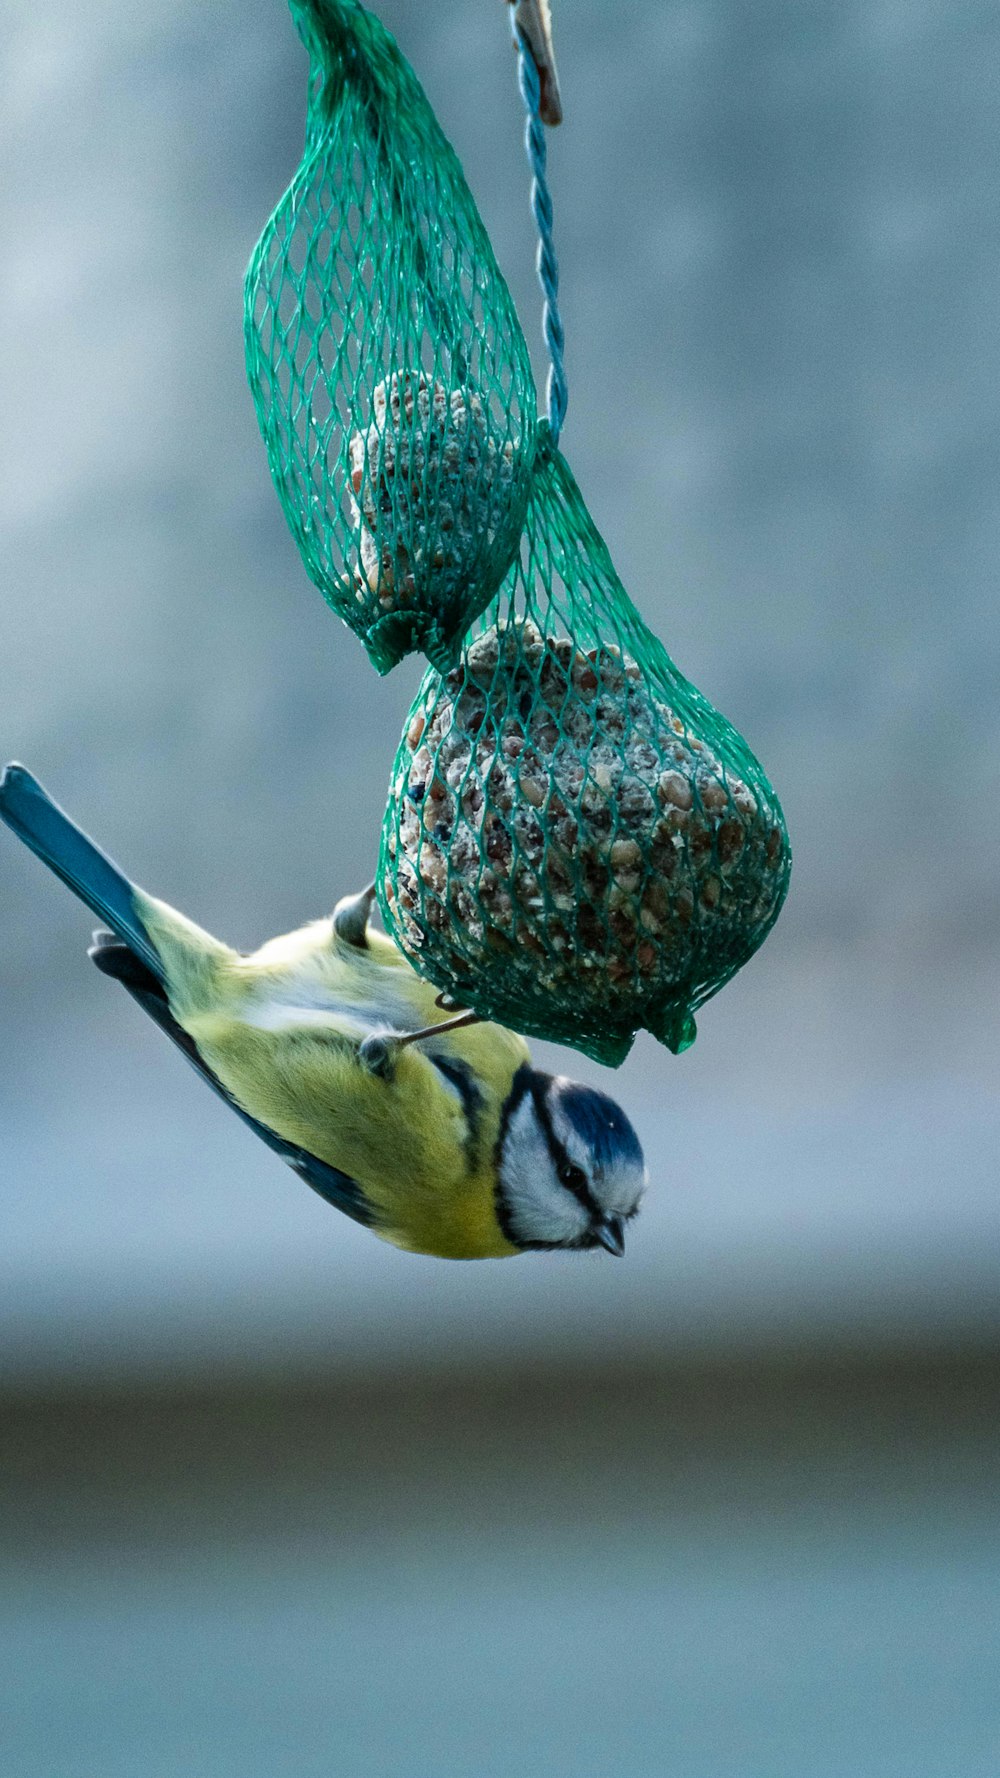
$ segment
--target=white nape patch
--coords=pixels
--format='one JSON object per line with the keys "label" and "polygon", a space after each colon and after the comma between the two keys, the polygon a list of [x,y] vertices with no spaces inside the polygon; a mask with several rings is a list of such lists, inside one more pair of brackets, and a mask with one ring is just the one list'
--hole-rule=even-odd
{"label": "white nape patch", "polygon": [[240,1022],[260,1031],[275,1032],[307,1027],[324,1028],[348,1035],[363,1038],[373,1027],[362,1022],[353,1013],[349,1015],[332,1007],[322,1009],[273,1000],[245,1006],[242,1010]]}
{"label": "white nape patch", "polygon": [[[340,965],[333,967],[330,955],[330,921],[326,921],[274,940],[249,959],[247,990],[238,1015],[241,1022],[260,1031],[274,1032],[323,1027],[360,1040],[375,1033],[416,1030],[421,1025],[416,1009],[396,987],[391,970],[362,968],[349,973]],[[266,974],[257,970],[263,962],[269,967]]]}
{"label": "white nape patch", "polygon": [[306,1028],[323,1028],[361,1040],[373,1033],[389,1032],[401,1028],[391,1015],[393,1010],[360,1003],[338,1004],[323,996],[320,987],[311,993],[301,985],[286,982],[277,986],[273,995],[255,997],[245,1002],[240,1012],[240,1021],[258,1030],[272,1032]]}
{"label": "white nape patch", "polygon": [[529,1092],[521,1100],[508,1123],[499,1165],[500,1189],[512,1237],[517,1243],[542,1242],[566,1246],[576,1246],[589,1232],[590,1220],[586,1208],[559,1182],[544,1130],[540,1123],[533,1098]]}
{"label": "white nape patch", "polygon": [[[305,1028],[322,1029],[360,1041],[373,1034],[392,1034],[414,1028],[412,1016],[395,1019],[369,1005],[352,1005],[348,1008],[331,1004],[317,1005],[287,998],[287,984],[285,997],[251,1002],[241,1011],[241,1023],[261,1031],[274,1032],[301,1030]],[[465,1102],[459,1085],[443,1071],[435,1070],[441,1088],[464,1109]],[[437,1059],[429,1049],[424,1052],[432,1063]]]}

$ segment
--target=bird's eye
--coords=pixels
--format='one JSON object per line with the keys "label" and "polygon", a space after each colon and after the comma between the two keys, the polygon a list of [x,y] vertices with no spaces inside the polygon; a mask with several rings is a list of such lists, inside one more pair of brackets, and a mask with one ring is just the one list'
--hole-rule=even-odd
{"label": "bird's eye", "polygon": [[578,1195],[586,1191],[587,1187],[586,1177],[582,1169],[568,1161],[562,1164],[558,1171],[558,1177],[563,1186],[568,1190]]}

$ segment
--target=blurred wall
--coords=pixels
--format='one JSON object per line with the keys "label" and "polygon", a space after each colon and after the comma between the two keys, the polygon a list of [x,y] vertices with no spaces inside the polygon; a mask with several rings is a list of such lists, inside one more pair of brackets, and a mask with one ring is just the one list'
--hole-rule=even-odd
{"label": "blurred wall", "polygon": [[7,1460],[0,1478],[0,1744],[4,1771],[25,1778],[414,1778],[996,1778],[1000,1721],[996,1681],[1000,1563],[996,1532],[996,1360],[861,1367],[592,1368],[589,1374],[509,1369],[501,1380],[289,1390],[137,1400],[121,1394],[5,1406]]}
{"label": "blurred wall", "polygon": [[[647,0],[617,11],[581,0],[555,18],[567,120],[549,143],[572,394],[564,444],[628,587],[681,666],[743,728],[783,796],[796,854],[791,899],[763,953],[702,1015],[699,1044],[679,1062],[644,1038],[613,1084],[644,1136],[654,1183],[625,1267],[547,1259],[463,1269],[395,1254],[331,1213],[248,1137],[83,958],[88,919],[13,841],[1,835],[0,1346],[9,1379],[193,1365],[429,1361],[462,1350],[660,1351],[764,1339],[882,1341],[996,1332],[1000,1266],[995,1213],[998,874],[995,565],[1000,537],[996,380],[1000,354],[999,15],[972,0],[874,0],[839,6]],[[280,0],[152,0],[133,10],[95,0],[68,8],[11,0],[0,64],[0,297],[6,421],[0,439],[0,752],[25,759],[139,880],[242,945],[311,916],[369,876],[390,758],[417,664],[379,683],[306,579],[272,493],[243,374],[240,279],[255,237],[299,158],[304,58]],[[380,9],[415,64],[464,162],[534,347],[540,331],[514,69],[500,0],[431,8],[387,0]],[[601,1071],[555,1051],[549,1062],[597,1080]]]}

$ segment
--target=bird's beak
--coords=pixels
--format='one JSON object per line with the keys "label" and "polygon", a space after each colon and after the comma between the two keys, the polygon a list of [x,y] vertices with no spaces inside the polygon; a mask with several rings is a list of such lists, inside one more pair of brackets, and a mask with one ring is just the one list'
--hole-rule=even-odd
{"label": "bird's beak", "polygon": [[615,1257],[623,1257],[625,1251],[623,1218],[615,1216],[604,1217],[593,1225],[593,1232],[603,1248]]}

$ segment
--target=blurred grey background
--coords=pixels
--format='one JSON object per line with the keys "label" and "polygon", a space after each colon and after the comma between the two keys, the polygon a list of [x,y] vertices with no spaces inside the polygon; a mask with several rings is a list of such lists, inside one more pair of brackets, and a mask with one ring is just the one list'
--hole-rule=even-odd
{"label": "blurred grey background", "polygon": [[[993,1778],[1000,1769],[995,1504],[1000,1366],[996,933],[1000,904],[995,566],[1000,547],[1000,14],[984,0],[643,0],[624,8],[557,0],[555,26],[567,121],[549,140],[572,393],[564,445],[627,586],[682,668],[745,732],[783,798],[796,856],[790,901],[761,955],[701,1014],[698,1045],[679,1061],[645,1038],[612,1083],[643,1136],[654,1182],[625,1264],[545,1258],[462,1267],[396,1254],[330,1211],[251,1139],[84,958],[88,917],[11,839],[0,835],[0,1397],[7,1457],[0,1533],[3,1769],[30,1778],[271,1778],[322,1772],[588,1778]],[[72,8],[10,0],[0,60],[0,335],[5,421],[0,438],[0,754],[23,759],[143,884],[243,946],[303,921],[370,876],[388,769],[418,663],[379,681],[306,579],[273,495],[243,373],[240,278],[256,237],[300,157],[304,60],[282,0],[81,0]],[[501,0],[380,1],[464,162],[534,349],[540,323],[514,67]],[[551,1050],[546,1062],[612,1084],[584,1060]]]}

